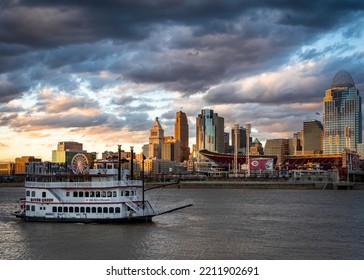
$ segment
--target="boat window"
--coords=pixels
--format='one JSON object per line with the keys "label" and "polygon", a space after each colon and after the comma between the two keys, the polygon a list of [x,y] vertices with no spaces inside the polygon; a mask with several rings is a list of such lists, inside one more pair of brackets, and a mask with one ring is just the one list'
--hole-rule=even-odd
{"label": "boat window", "polygon": [[102,207],[98,207],[97,209],[97,213],[102,213]]}
{"label": "boat window", "polygon": [[53,206],[55,207],[52,207],[52,211],[53,213],[57,212],[57,207]]}
{"label": "boat window", "polygon": [[114,208],[113,207],[109,207],[109,213],[114,213]]}
{"label": "boat window", "polygon": [[45,198],[46,196],[46,192],[43,191],[42,193],[42,197]]}
{"label": "boat window", "polygon": [[67,191],[66,194],[67,198],[68,197],[70,196],[70,192]]}
{"label": "boat window", "polygon": [[92,207],[92,213],[96,213],[96,207]]}
{"label": "boat window", "polygon": [[35,211],[35,206],[33,204],[31,207],[31,211]]}
{"label": "boat window", "polygon": [[124,196],[124,192],[122,190],[120,193],[121,196]]}
{"label": "boat window", "polygon": [[32,193],[32,197],[35,197],[35,191],[32,191],[31,195]]}
{"label": "boat window", "polygon": [[85,197],[89,197],[89,192],[87,190],[85,193]]}
{"label": "boat window", "polygon": [[83,197],[84,195],[84,194],[81,190],[79,193],[79,197]]}
{"label": "boat window", "polygon": [[80,207],[80,212],[83,213],[85,212],[85,207]]}
{"label": "boat window", "polygon": [[126,191],[124,192],[125,196],[129,196],[129,191]]}
{"label": "boat window", "polygon": [[62,207],[60,207],[62,206],[58,207],[58,212],[62,212]]}
{"label": "boat window", "polygon": [[76,191],[73,192],[73,197],[78,197],[78,192]]}
{"label": "boat window", "polygon": [[79,207],[75,207],[75,213],[79,213]]}
{"label": "boat window", "polygon": [[27,211],[31,210],[30,209],[30,205],[27,205],[26,208]]}
{"label": "boat window", "polygon": [[96,197],[100,197],[100,191],[96,191]]}
{"label": "boat window", "polygon": [[108,213],[108,207],[104,207],[103,209],[103,213]]}
{"label": "boat window", "polygon": [[73,213],[73,209],[74,211],[73,207],[69,207],[69,212],[72,213]]}
{"label": "boat window", "polygon": [[95,197],[95,192],[93,191],[90,192],[90,197]]}
{"label": "boat window", "polygon": [[115,213],[120,213],[120,207],[116,207],[115,209]]}
{"label": "boat window", "polygon": [[86,207],[86,213],[90,213],[90,207]]}
{"label": "boat window", "polygon": [[102,197],[106,197],[106,192],[104,191],[102,191]]}
{"label": "boat window", "polygon": [[26,191],[26,196],[30,196],[30,191],[28,191],[30,190]]}
{"label": "boat window", "polygon": [[63,210],[64,213],[68,213],[68,207],[64,207]]}
{"label": "boat window", "polygon": [[112,197],[112,192],[110,191],[107,192],[107,197]]}
{"label": "boat window", "polygon": [[113,191],[113,197],[116,197],[117,196],[117,192],[115,191]]}

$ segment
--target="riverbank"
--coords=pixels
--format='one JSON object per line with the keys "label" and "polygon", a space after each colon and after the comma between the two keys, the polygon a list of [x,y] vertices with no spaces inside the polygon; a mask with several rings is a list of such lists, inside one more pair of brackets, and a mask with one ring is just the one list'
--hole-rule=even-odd
{"label": "riverbank", "polygon": [[240,189],[323,189],[325,186],[325,184],[319,183],[320,184],[310,183],[295,183],[287,182],[265,181],[183,181],[179,183],[181,188],[201,188],[201,189],[205,188],[212,189],[217,188]]}
{"label": "riverbank", "polygon": [[[213,180],[209,181],[181,181],[175,185],[181,188],[192,189],[303,189],[301,190],[308,189],[332,189],[336,190],[341,189],[364,190],[364,183],[348,183],[350,184],[342,183],[339,184],[335,183],[313,182],[301,182],[279,181],[247,181],[243,180],[239,181],[227,180]],[[152,188],[159,185],[163,185],[163,183],[149,183],[145,186]]]}
{"label": "riverbank", "polygon": [[[146,189],[161,186],[166,184],[166,187],[173,188],[178,187],[188,189],[335,189],[364,190],[364,183],[328,183],[300,182],[278,181],[249,181],[217,180],[213,180],[209,181],[181,181],[173,185],[167,186],[171,182],[164,182],[146,183],[145,185]],[[24,182],[0,182],[0,187],[17,187],[21,188],[24,187]]]}

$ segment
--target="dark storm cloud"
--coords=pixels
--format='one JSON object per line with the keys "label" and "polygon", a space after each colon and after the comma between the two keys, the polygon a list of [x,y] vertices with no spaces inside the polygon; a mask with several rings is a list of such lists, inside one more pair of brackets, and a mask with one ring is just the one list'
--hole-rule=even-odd
{"label": "dark storm cloud", "polygon": [[[8,1],[2,2],[0,21],[0,72],[3,76],[20,71],[26,72],[28,76],[19,78],[12,76],[3,84],[0,76],[0,102],[4,103],[20,96],[27,90],[37,85],[56,86],[61,90],[74,91],[77,86],[71,76],[76,73],[87,77],[91,90],[99,90],[110,85],[110,81],[94,76],[94,73],[106,70],[118,76],[122,76],[123,80],[137,83],[158,84],[166,90],[179,91],[186,95],[207,91],[215,86],[232,80],[251,76],[264,71],[274,70],[288,61],[288,56],[303,44],[309,44],[323,34],[335,30],[352,21],[363,16],[364,3],[360,1],[271,1],[213,1],[209,0],[191,1],[174,0],[148,1],[87,1],[83,0],[65,1]],[[280,96],[266,97],[262,102],[274,102],[299,97],[295,93],[282,91]],[[346,36],[360,36],[362,25],[353,23],[350,27],[350,32],[343,30]],[[302,54],[302,60],[320,56],[323,51],[312,49]],[[216,92],[212,91],[207,100],[212,103],[219,99]],[[252,100],[231,96],[240,102]]]}
{"label": "dark storm cloud", "polygon": [[113,98],[110,102],[111,105],[127,105],[134,101],[136,99],[132,96],[128,95],[122,95],[116,98]]}
{"label": "dark storm cloud", "polygon": [[171,110],[161,115],[162,118],[169,120],[175,120],[176,116],[176,114],[175,110]]}
{"label": "dark storm cloud", "polygon": [[21,77],[12,77],[8,76],[2,78],[0,74],[0,103],[6,103],[21,96],[21,92],[27,88],[25,84],[23,84]]}
{"label": "dark storm cloud", "polygon": [[29,48],[22,45],[14,44],[8,44],[0,43],[0,57],[9,57],[18,55],[26,52],[29,51]]}
{"label": "dark storm cloud", "polygon": [[91,116],[73,113],[69,114],[58,114],[48,115],[45,117],[30,116],[26,116],[18,117],[15,121],[14,117],[13,119],[8,121],[8,126],[18,131],[33,131],[45,129],[56,128],[65,128],[88,127],[92,127],[101,125],[105,124],[110,116],[107,114],[100,113]]}
{"label": "dark storm cloud", "polygon": [[315,102],[321,102],[325,88],[322,84],[316,84],[312,81],[309,88],[303,82],[297,81],[297,85],[287,85],[283,82],[279,86],[274,88],[263,85],[258,81],[253,87],[248,87],[247,89],[243,89],[234,84],[230,85],[222,85],[210,90],[204,98],[204,101],[208,104],[212,105],[221,104],[241,104],[248,103],[271,104],[285,104]]}
{"label": "dark storm cloud", "polygon": [[130,131],[148,131],[152,124],[151,122],[148,114],[143,112],[130,112],[126,114],[122,114],[125,119],[125,123],[124,127],[128,129]]}
{"label": "dark storm cloud", "polygon": [[333,1],[328,5],[326,1],[214,1],[208,0],[202,1],[81,1],[9,1],[2,12],[0,23],[1,28],[0,36],[1,42],[17,43],[37,47],[48,47],[86,42],[92,42],[107,38],[127,40],[142,40],[148,37],[154,31],[156,26],[165,25],[195,26],[198,35],[205,34],[230,33],[235,20],[243,16],[247,17],[254,21],[255,11],[270,10],[278,12],[274,23],[289,25],[328,28],[333,26],[352,11],[357,11],[363,8],[361,1],[353,1],[349,2]]}
{"label": "dark storm cloud", "polygon": [[2,115],[0,117],[0,125],[2,126],[6,126],[10,124],[15,120],[18,116],[18,114],[14,113],[10,114]]}
{"label": "dark storm cloud", "polygon": [[63,113],[68,111],[71,109],[75,109],[77,108],[81,110],[90,109],[95,111],[99,109],[99,104],[95,100],[89,99],[84,96],[67,96],[58,100],[56,96],[52,96],[49,98],[43,99],[37,102],[34,106],[34,110],[38,112],[43,112],[52,114],[59,113]]}
{"label": "dark storm cloud", "polygon": [[112,129],[114,130],[124,128],[128,130],[129,131],[144,131],[148,130],[151,126],[152,124],[147,113],[140,111],[139,113],[138,111],[128,112],[126,111],[121,114],[117,117],[114,116],[109,118],[108,121],[107,126]]}
{"label": "dark storm cloud", "polygon": [[23,108],[19,107],[12,107],[5,105],[0,105],[0,113],[8,113],[19,112],[23,111]]}

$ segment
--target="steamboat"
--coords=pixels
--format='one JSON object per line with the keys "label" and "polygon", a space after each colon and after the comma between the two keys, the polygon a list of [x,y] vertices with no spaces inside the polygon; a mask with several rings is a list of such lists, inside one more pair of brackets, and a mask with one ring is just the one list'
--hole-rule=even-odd
{"label": "steamboat", "polygon": [[120,160],[95,160],[93,167],[88,168],[87,159],[84,154],[76,154],[72,160],[72,174],[37,174],[27,175],[25,182],[25,197],[20,199],[19,210],[13,213],[16,217],[28,222],[62,222],[85,223],[120,223],[151,222],[153,217],[188,207],[193,205],[192,200],[181,201],[162,208],[155,207],[145,192],[143,180],[130,179],[129,170],[122,170]]}

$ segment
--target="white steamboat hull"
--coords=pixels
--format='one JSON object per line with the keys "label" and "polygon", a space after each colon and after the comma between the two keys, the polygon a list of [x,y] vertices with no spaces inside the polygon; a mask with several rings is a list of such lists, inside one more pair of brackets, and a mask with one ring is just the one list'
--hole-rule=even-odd
{"label": "white steamboat hull", "polygon": [[142,180],[131,180],[127,179],[124,173],[116,179],[116,174],[120,174],[116,168],[116,163],[107,161],[100,161],[96,163],[95,168],[90,170],[88,175],[79,175],[75,176],[65,175],[35,175],[25,182],[25,198],[21,199],[20,211],[14,213],[15,216],[29,222],[62,222],[85,223],[119,223],[150,222],[152,217],[187,207],[192,205],[192,201],[181,202],[161,210],[154,207],[149,201],[148,196],[145,196],[143,184]]}
{"label": "white steamboat hull", "polygon": [[62,223],[118,223],[122,224],[127,223],[134,223],[151,222],[154,215],[145,216],[125,217],[116,218],[86,217],[49,217],[31,216],[27,216],[21,213],[14,213],[16,217],[20,218],[24,221],[29,222],[39,222]]}
{"label": "white steamboat hull", "polygon": [[154,216],[172,212],[192,205],[194,203],[190,200],[186,200],[161,209],[154,208],[146,195],[144,197],[142,185],[135,181],[115,181],[104,183],[61,183],[57,182],[53,183],[42,183],[26,182],[26,196],[22,201],[22,209],[14,214],[17,217],[29,222],[61,222],[84,223],[123,223],[150,222]]}

